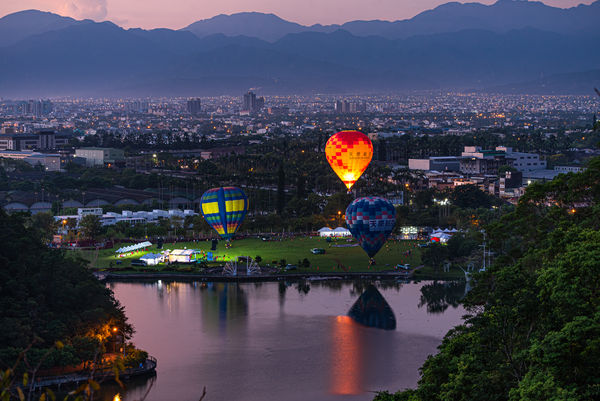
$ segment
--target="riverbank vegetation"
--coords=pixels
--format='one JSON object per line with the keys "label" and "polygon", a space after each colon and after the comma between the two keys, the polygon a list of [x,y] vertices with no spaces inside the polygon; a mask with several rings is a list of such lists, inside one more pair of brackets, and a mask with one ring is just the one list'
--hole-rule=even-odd
{"label": "riverbank vegetation", "polygon": [[474,275],[474,287],[463,302],[469,313],[464,323],[450,331],[445,337],[437,355],[429,357],[421,369],[421,378],[417,388],[392,394],[386,392],[378,394],[376,401],[399,400],[588,400],[600,398],[600,192],[600,157],[590,163],[587,172],[563,175],[550,182],[531,185],[514,211],[487,226],[492,251],[496,254],[495,262],[487,271]]}
{"label": "riverbank vegetation", "polygon": [[[134,366],[146,358],[146,353],[126,343],[133,333],[133,327],[128,323],[122,307],[113,296],[112,291],[96,280],[81,260],[66,256],[64,251],[47,248],[42,231],[34,226],[26,226],[24,217],[10,216],[0,211],[0,291],[0,364],[2,371],[3,390],[15,390],[14,381],[26,374],[30,383],[38,376],[70,373],[107,366],[108,361]],[[127,355],[124,360],[116,356],[123,353],[124,346]]]}

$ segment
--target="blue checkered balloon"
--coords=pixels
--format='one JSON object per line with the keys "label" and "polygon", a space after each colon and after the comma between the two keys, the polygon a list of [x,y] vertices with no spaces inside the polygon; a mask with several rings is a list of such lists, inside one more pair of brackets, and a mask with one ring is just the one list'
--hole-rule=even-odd
{"label": "blue checkered balloon", "polygon": [[363,197],[355,200],[347,207],[345,217],[348,228],[361,247],[363,248],[370,258],[374,257],[384,244],[395,226],[396,220],[396,212],[393,204],[381,197]]}

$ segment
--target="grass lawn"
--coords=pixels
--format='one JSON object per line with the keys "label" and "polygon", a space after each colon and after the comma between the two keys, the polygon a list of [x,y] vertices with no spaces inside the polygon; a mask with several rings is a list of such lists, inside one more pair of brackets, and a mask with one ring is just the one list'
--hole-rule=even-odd
{"label": "grass lawn", "polygon": [[[273,261],[279,262],[283,258],[288,263],[296,265],[305,258],[310,261],[310,268],[306,269],[299,267],[298,272],[312,271],[317,272],[339,272],[338,264],[342,264],[350,272],[390,270],[398,263],[408,263],[414,267],[420,265],[421,261],[420,257],[421,253],[416,241],[388,241],[375,257],[376,265],[369,267],[368,263],[369,259],[360,246],[350,247],[336,247],[335,245],[355,244],[346,240],[329,243],[320,238],[297,238],[278,241],[263,241],[259,239],[245,239],[233,241],[230,249],[225,249],[225,242],[219,242],[217,251],[213,252],[220,260],[224,257],[228,260],[234,260],[239,256],[262,257],[261,266],[273,265]],[[112,261],[113,267],[117,267],[116,261],[121,259],[122,263],[119,267],[129,267],[131,260],[140,257],[147,252],[140,252],[128,257],[117,259],[115,255],[115,249],[99,250],[95,264],[97,268],[108,269]],[[174,244],[168,243],[163,245],[163,249],[195,249],[209,251],[211,246],[210,240],[200,242],[182,242]],[[77,255],[91,262],[95,259],[96,251],[72,251],[72,254]],[[313,248],[322,248],[327,251],[324,255],[315,255],[309,251]],[[157,249],[154,245],[148,252],[157,253]],[[412,251],[410,256],[404,255],[407,250]],[[128,245],[119,243],[119,247]],[[161,266],[156,269],[160,270]]]}

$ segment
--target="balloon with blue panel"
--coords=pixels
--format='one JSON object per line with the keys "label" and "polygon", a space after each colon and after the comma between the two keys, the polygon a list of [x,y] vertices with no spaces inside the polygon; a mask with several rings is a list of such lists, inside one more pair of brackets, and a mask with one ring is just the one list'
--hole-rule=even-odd
{"label": "balloon with blue panel", "polygon": [[209,225],[224,239],[231,240],[241,225],[247,213],[248,201],[247,197],[241,189],[236,187],[222,187],[211,189],[205,192],[202,196],[200,201],[202,214]]}
{"label": "balloon with blue panel", "polygon": [[354,237],[370,258],[373,258],[385,243],[394,228],[396,221],[396,212],[392,203],[381,197],[363,197],[355,200],[347,207],[345,217],[348,228]]}

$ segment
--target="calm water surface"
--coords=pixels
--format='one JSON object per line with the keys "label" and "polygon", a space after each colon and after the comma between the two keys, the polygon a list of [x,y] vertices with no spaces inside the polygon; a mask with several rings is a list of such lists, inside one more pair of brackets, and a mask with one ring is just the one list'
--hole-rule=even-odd
{"label": "calm water surface", "polygon": [[104,400],[138,401],[152,383],[147,401],[197,401],[205,385],[207,390],[205,401],[232,400],[256,401],[305,400],[345,401],[371,400],[376,390],[396,390],[415,386],[418,379],[418,370],[428,355],[434,353],[448,329],[460,322],[464,311],[457,303],[464,293],[464,284],[423,282],[406,284],[373,282],[393,311],[396,321],[396,330],[383,330],[360,325],[347,316],[348,311],[367,287],[368,282],[247,283],[192,283],[156,281],[152,283],[110,283],[118,300],[125,306],[127,315],[137,331],[132,341],[158,359],[157,378],[129,383],[126,390],[105,387]]}

